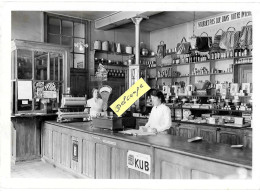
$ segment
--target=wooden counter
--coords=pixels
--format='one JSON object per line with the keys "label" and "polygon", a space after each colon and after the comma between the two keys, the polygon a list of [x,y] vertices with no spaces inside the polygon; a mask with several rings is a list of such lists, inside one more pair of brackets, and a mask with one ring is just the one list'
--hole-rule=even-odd
{"label": "wooden counter", "polygon": [[46,120],[51,120],[56,119],[57,115],[55,114],[30,114],[26,115],[15,115],[11,116],[11,132],[12,152],[11,150],[12,158],[12,163],[14,164],[19,161],[23,161],[36,159],[40,159],[41,157],[41,123]]}
{"label": "wooden counter", "polygon": [[[204,141],[193,143],[188,143],[186,138],[170,135],[158,134],[154,136],[133,136],[125,135],[108,130],[93,128],[89,122],[59,123],[52,121],[48,121],[43,124],[42,134],[43,140],[43,159],[75,174],[80,177],[93,178],[142,178],[147,179],[160,178],[183,179],[214,178],[239,177],[238,172],[238,168],[242,168],[247,171],[247,177],[251,177],[252,161],[252,151],[249,149],[234,149],[225,144],[212,144]],[[150,156],[151,160],[150,165],[150,174],[145,173],[127,167],[127,155],[128,151],[132,151]]]}

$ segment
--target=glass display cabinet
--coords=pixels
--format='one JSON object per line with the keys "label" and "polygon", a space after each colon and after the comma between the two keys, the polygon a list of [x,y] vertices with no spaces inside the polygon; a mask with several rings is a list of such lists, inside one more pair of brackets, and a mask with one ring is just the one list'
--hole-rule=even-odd
{"label": "glass display cabinet", "polygon": [[70,47],[53,44],[20,40],[12,40],[12,55],[11,53],[12,60],[11,78],[12,96],[12,115],[25,114],[43,113],[43,114],[55,112],[58,108],[60,103],[62,93],[66,92],[70,81],[69,54]]}

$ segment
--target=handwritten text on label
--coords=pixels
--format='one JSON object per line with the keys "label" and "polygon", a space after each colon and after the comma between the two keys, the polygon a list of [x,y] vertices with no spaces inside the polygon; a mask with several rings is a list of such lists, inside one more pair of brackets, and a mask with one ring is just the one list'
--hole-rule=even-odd
{"label": "handwritten text on label", "polygon": [[144,94],[149,90],[151,89],[147,83],[141,78],[133,85],[110,106],[111,109],[119,116],[121,116],[130,106]]}

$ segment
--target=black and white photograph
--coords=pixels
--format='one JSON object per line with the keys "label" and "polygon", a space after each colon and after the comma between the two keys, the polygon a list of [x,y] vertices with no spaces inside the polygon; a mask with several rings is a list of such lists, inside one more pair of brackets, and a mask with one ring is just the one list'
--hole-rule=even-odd
{"label": "black and white photograph", "polygon": [[259,71],[255,67],[258,61],[257,25],[259,17],[259,3],[231,2],[226,3],[188,2],[132,2],[54,1],[24,2],[26,3],[5,1],[0,6],[3,10],[0,15],[1,75],[1,106],[0,181],[0,188],[22,190],[53,188],[57,189],[95,189],[164,190],[239,190],[259,189],[259,154],[256,143],[259,137],[257,114],[258,86],[255,82]]}

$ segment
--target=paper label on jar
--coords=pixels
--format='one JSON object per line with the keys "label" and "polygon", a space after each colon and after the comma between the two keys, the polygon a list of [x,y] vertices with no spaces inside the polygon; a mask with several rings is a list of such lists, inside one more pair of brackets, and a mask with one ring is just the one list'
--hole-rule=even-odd
{"label": "paper label on jar", "polygon": [[143,95],[149,90],[151,89],[147,83],[142,79],[144,78],[141,78],[133,85],[123,94],[111,105],[110,106],[111,109],[119,116],[120,116],[135,102]]}

